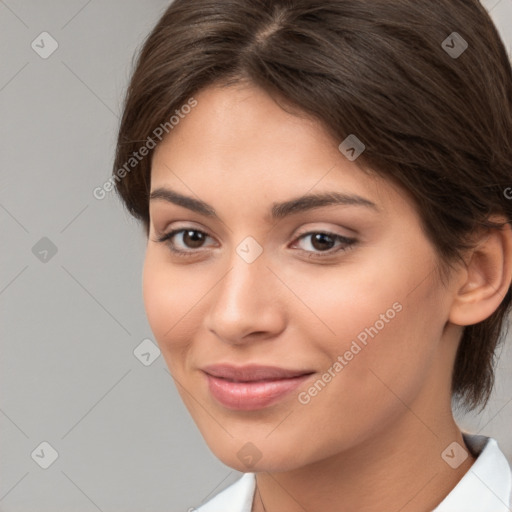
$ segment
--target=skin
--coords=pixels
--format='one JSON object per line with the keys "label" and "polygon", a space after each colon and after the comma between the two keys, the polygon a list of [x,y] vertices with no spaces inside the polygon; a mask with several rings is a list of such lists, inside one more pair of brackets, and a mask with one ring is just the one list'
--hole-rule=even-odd
{"label": "skin", "polygon": [[[465,445],[451,413],[450,381],[457,345],[464,325],[480,321],[495,310],[511,279],[512,236],[510,230],[489,236],[443,286],[436,274],[437,255],[422,230],[414,204],[404,192],[382,178],[365,173],[345,157],[318,121],[286,112],[263,91],[247,83],[226,88],[209,87],[194,96],[199,104],[177,125],[155,150],[152,162],[151,191],[162,186],[203,201],[215,209],[221,219],[214,219],[161,199],[150,201],[150,230],[143,272],[143,294],[147,317],[181,397],[213,453],[224,463],[238,470],[257,472],[257,488],[252,511],[367,511],[398,510],[405,512],[433,510],[474,463],[472,454],[454,470],[440,455],[453,442]],[[271,406],[253,412],[223,408],[210,394],[202,367],[217,363],[270,365],[316,372],[301,387]],[[268,217],[272,204],[310,193],[332,191],[356,194],[373,202],[379,211],[359,205],[330,205],[273,221]],[[306,391],[347,350],[360,332],[371,326],[397,301],[403,307],[306,406],[298,401],[298,392]],[[198,246],[179,233],[173,239],[176,248],[190,252],[186,257],[174,256],[167,243],[156,239],[176,228],[196,229],[208,235]],[[329,246],[313,245],[313,237],[301,234],[326,232],[357,239],[352,247],[335,240],[329,256],[321,258]],[[254,238],[264,251],[253,263],[246,263],[235,250],[248,235]],[[262,456],[249,468],[236,454],[249,441]]]}

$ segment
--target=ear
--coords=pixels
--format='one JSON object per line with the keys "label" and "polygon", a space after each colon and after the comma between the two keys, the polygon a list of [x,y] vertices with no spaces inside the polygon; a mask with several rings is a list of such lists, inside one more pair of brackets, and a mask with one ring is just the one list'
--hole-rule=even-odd
{"label": "ear", "polygon": [[[459,282],[451,309],[449,319],[454,324],[463,326],[476,324],[488,318],[499,306],[511,285],[512,277],[512,229],[509,222],[502,229],[494,228],[486,230],[479,239],[475,248],[470,251],[465,268],[460,274],[461,278]],[[490,220],[507,221],[502,217],[491,217]]]}

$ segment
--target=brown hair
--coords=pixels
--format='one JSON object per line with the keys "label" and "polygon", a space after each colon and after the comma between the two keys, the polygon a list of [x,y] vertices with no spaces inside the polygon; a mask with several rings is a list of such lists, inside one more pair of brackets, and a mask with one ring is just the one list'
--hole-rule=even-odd
{"label": "brown hair", "polygon": [[[354,133],[367,147],[356,163],[396,183],[414,199],[425,231],[438,253],[444,270],[454,264],[471,245],[469,236],[480,228],[499,228],[506,224],[490,223],[489,216],[495,212],[512,221],[512,201],[506,197],[512,174],[512,69],[504,46],[489,15],[477,0],[250,0],[174,0],[142,45],[126,95],[119,132],[113,173],[116,189],[129,212],[142,222],[149,236],[149,197],[152,149],[146,158],[131,160],[143,144],[153,148],[157,126],[173,129],[168,120],[200,90],[214,84],[228,85],[245,79],[320,121],[339,142]],[[452,393],[458,403],[469,409],[485,405],[493,388],[495,351],[512,301],[510,286],[500,306],[488,319],[464,329],[453,372]],[[450,55],[447,49],[465,40],[469,47],[460,55]],[[133,170],[125,168],[130,160]]]}

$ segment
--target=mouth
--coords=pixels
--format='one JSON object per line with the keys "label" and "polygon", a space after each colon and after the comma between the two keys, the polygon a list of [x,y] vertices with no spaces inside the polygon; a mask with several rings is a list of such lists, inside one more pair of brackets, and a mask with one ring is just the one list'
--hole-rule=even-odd
{"label": "mouth", "polygon": [[212,365],[202,369],[207,379],[209,391],[213,398],[223,406],[229,409],[238,410],[255,410],[264,408],[277,402],[299,386],[315,372],[308,370],[293,370],[269,366],[254,365],[241,367],[236,367],[229,365]]}

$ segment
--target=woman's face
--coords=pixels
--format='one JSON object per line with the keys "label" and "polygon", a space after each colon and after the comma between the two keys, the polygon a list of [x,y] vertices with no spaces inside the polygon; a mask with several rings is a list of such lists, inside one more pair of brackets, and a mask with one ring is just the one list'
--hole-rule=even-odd
{"label": "woman's face", "polygon": [[[436,279],[434,249],[423,233],[412,202],[388,181],[364,173],[338,149],[338,145],[317,122],[287,113],[256,87],[207,88],[196,96],[197,104],[156,148],[152,164],[151,189],[150,214],[151,223],[143,274],[143,294],[148,321],[182,398],[211,449],[225,463],[242,471],[293,469],[358,447],[391,431],[411,434],[417,429],[427,430],[419,419],[449,405],[450,378],[455,345],[446,328],[452,292]],[[166,241],[156,241],[173,230],[181,230]],[[330,200],[321,205],[314,199],[330,194]]]}

